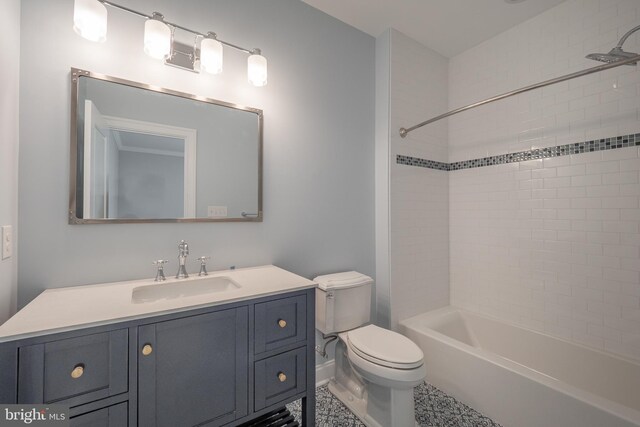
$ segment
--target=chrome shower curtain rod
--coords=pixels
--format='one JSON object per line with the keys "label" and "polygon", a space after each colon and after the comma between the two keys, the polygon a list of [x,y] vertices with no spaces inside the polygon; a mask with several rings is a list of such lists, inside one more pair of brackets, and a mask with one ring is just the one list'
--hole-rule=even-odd
{"label": "chrome shower curtain rod", "polygon": [[513,96],[547,86],[584,76],[614,68],[624,65],[635,63],[640,61],[640,54],[626,59],[598,66],[584,70],[548,80],[499,95],[488,99],[455,109],[446,113],[430,119],[408,128],[400,128],[399,132],[401,137],[404,138],[412,131],[432,123],[456,114],[487,104]]}

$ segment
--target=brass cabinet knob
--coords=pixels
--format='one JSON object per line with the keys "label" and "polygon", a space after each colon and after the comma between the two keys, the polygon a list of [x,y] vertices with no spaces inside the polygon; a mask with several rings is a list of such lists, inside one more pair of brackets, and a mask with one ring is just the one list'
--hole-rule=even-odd
{"label": "brass cabinet knob", "polygon": [[71,372],[71,376],[73,379],[77,379],[81,377],[83,375],[84,371],[84,365],[80,364],[77,364]]}
{"label": "brass cabinet knob", "polygon": [[279,321],[278,319],[278,324],[280,328],[285,328],[287,324],[286,320],[282,319],[280,319]]}
{"label": "brass cabinet knob", "polygon": [[151,345],[149,344],[145,344],[142,349],[142,353],[145,357],[146,356],[150,355],[153,351],[153,349]]}
{"label": "brass cabinet knob", "polygon": [[279,372],[278,374],[278,378],[280,382],[285,382],[287,378],[285,374],[283,372]]}

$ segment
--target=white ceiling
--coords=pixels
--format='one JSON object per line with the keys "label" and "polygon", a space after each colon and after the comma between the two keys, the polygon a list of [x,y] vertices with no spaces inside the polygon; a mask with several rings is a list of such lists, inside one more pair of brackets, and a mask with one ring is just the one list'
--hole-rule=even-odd
{"label": "white ceiling", "polygon": [[565,0],[530,0],[514,4],[508,4],[503,0],[302,0],[308,4],[375,37],[379,36],[387,28],[394,28],[432,49],[448,57],[454,56],[482,42],[563,2]]}

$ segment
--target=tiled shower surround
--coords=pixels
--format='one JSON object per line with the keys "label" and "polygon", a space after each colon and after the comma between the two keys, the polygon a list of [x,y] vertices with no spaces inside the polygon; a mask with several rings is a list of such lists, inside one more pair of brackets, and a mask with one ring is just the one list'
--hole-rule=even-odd
{"label": "tiled shower surround", "polygon": [[[391,183],[392,253],[392,308],[400,319],[443,303],[432,294],[446,289],[442,283],[448,280],[451,304],[596,348],[640,359],[640,199],[640,67],[621,67],[529,92],[453,116],[410,133],[404,140],[397,135],[398,127],[407,127],[450,110],[530,84],[598,65],[584,58],[587,53],[609,51],[626,31],[640,23],[640,0],[569,0],[447,61],[447,76],[440,72],[441,61],[432,52],[420,50],[409,37],[392,33],[390,137],[392,164]],[[640,34],[628,39],[624,50],[640,52]],[[448,234],[446,241],[440,232],[446,227]]]}
{"label": "tiled shower surround", "polygon": [[519,323],[531,328],[612,352],[640,358],[640,159],[637,147],[540,159],[450,172],[450,238],[451,298],[454,305]]}
{"label": "tiled shower surround", "polygon": [[[640,67],[624,66],[525,93],[448,118],[448,141],[450,172],[438,172],[449,176],[450,274],[451,304],[614,353],[640,358],[640,159],[639,155],[640,127]],[[449,109],[455,108],[534,83],[599,64],[584,58],[587,53],[609,51],[624,33],[640,23],[640,0],[569,0],[449,60]],[[640,37],[637,33],[624,44],[625,51],[640,52]]]}
{"label": "tiled shower surround", "polygon": [[390,135],[389,181],[390,191],[390,273],[391,327],[395,328],[398,321],[449,304],[449,181],[446,173],[428,168],[410,168],[395,162],[398,155],[433,159],[437,164],[444,164],[447,160],[448,127],[446,122],[437,123],[422,132],[404,140],[400,138],[396,129],[410,121],[438,114],[448,108],[447,85],[448,63],[446,58],[423,46],[401,33],[391,30],[390,35],[390,127],[392,131]]}
{"label": "tiled shower surround", "polygon": [[[518,161],[519,156],[504,155],[496,159],[479,159],[466,162],[466,167],[456,169],[451,164],[398,155],[397,164],[431,169],[449,177],[450,226],[450,276],[452,305],[512,321],[530,328],[618,354],[640,358],[640,147],[640,134],[604,140],[596,144],[576,144],[572,150],[561,151],[555,147],[545,150],[547,157]],[[538,153],[524,157],[542,156]]]}
{"label": "tiled shower surround", "polygon": [[[640,67],[625,66],[539,89],[465,112],[416,130],[403,139],[397,131],[450,110],[534,83],[598,65],[584,58],[588,53],[609,51],[624,33],[640,23],[640,0],[567,0],[561,4],[448,60],[397,32],[391,32],[389,137],[391,172],[391,318],[402,319],[449,303],[586,345],[640,359],[640,154]],[[627,51],[640,52],[640,34],[633,35],[624,46]]]}

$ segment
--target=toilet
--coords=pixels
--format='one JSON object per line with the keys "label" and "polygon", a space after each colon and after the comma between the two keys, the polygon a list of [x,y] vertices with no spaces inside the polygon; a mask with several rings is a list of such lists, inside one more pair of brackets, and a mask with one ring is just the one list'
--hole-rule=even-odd
{"label": "toilet", "polygon": [[325,335],[332,334],[338,336],[335,359],[335,377],[331,379],[328,386],[330,391],[369,427],[412,427],[416,426],[415,417],[413,388],[423,382],[426,376],[423,353],[419,347],[408,338],[398,333],[370,324],[372,278],[360,273],[352,271],[320,276],[313,279],[318,285],[316,292],[316,328]]}

